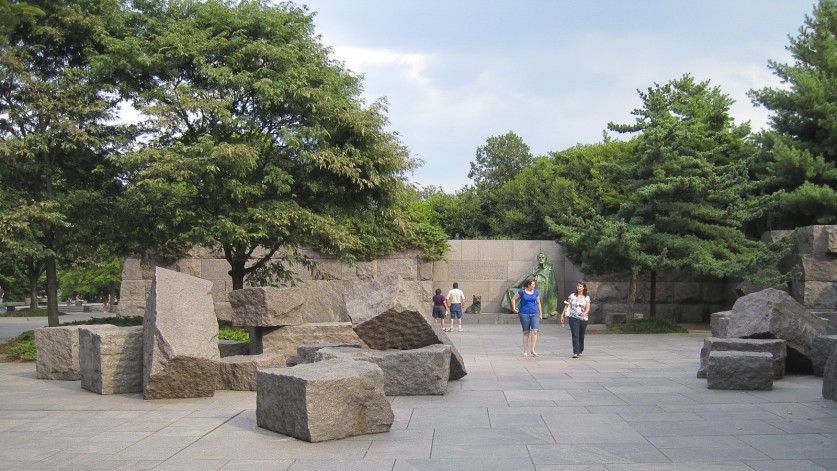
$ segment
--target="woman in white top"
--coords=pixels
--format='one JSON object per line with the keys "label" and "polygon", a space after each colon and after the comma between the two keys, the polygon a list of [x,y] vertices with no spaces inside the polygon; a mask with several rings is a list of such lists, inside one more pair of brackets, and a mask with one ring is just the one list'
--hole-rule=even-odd
{"label": "woman in white top", "polygon": [[568,299],[565,303],[567,305],[561,315],[561,322],[563,325],[565,316],[569,316],[569,324],[572,336],[573,358],[577,358],[583,354],[585,333],[588,322],[588,316],[591,305],[591,301],[588,295],[587,287],[585,281],[579,281],[577,285],[577,292],[570,295]]}

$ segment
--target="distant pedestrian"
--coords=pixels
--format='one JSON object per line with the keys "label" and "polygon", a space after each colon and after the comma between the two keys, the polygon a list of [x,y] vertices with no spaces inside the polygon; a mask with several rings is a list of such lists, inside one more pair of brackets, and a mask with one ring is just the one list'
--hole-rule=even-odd
{"label": "distant pedestrian", "polygon": [[[530,332],[531,334],[531,355],[537,357],[536,346],[539,330],[539,323],[543,316],[543,309],[539,291],[536,288],[536,283],[534,279],[530,278],[524,282],[523,287],[512,297],[511,304],[514,312],[519,314],[521,324],[523,331],[523,356],[528,357],[530,353],[529,346]],[[518,309],[517,302],[519,298],[520,302],[520,306]]]}
{"label": "distant pedestrian", "polygon": [[588,316],[591,306],[591,300],[588,294],[586,283],[580,280],[577,284],[577,292],[570,295],[567,301],[568,305],[562,313],[561,318],[562,325],[566,314],[569,318],[569,324],[572,338],[573,358],[577,358],[583,354],[584,346],[585,333],[588,323]]}
{"label": "distant pedestrian", "polygon": [[463,291],[459,289],[458,283],[454,281],[453,288],[448,293],[446,298],[449,306],[450,316],[450,325],[449,332],[453,332],[454,320],[458,318],[458,328],[459,332],[463,332],[462,323],[462,314],[463,312],[465,295]]}
{"label": "distant pedestrian", "polygon": [[107,312],[108,308],[109,295],[105,295],[103,298],[102,305],[102,310],[103,312]]}
{"label": "distant pedestrian", "polygon": [[439,324],[441,321],[441,327],[444,332],[445,329],[446,316],[449,312],[449,306],[446,297],[442,293],[441,289],[437,288],[432,299],[433,302],[432,313],[434,324]]}

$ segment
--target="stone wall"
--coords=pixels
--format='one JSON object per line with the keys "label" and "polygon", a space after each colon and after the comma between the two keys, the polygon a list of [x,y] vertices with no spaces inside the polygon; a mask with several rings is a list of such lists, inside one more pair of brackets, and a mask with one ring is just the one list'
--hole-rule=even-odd
{"label": "stone wall", "polygon": [[[565,257],[560,246],[553,241],[471,240],[451,240],[449,252],[443,261],[429,262],[419,259],[417,251],[409,251],[371,261],[350,265],[312,251],[305,253],[316,260],[321,270],[335,280],[371,279],[389,272],[397,272],[404,280],[431,281],[434,290],[439,287],[445,294],[455,281],[466,294],[466,307],[471,305],[474,294],[481,297],[482,311],[479,317],[468,318],[468,322],[517,322],[516,317],[507,313],[499,306],[503,295],[521,275],[535,267],[538,253],[543,252],[554,268],[560,296],[564,298],[574,290],[576,282],[585,278],[583,273]],[[657,285],[657,317],[683,322],[707,322],[711,313],[727,309],[733,300],[721,280],[687,278],[674,275],[658,276]],[[229,319],[228,295],[231,290],[230,267],[220,254],[206,249],[196,248],[177,262],[160,266],[212,281],[216,313],[220,319]],[[154,261],[126,260],[123,269],[119,314],[125,316],[144,315],[146,298],[150,290]],[[607,313],[625,313],[629,279],[625,274],[606,277],[594,277],[586,279],[592,300],[591,322],[602,323]],[[640,279],[635,312],[648,313],[650,286],[648,277]],[[312,279],[308,271],[300,270],[296,273],[301,280]],[[556,317],[547,322],[558,322]]]}

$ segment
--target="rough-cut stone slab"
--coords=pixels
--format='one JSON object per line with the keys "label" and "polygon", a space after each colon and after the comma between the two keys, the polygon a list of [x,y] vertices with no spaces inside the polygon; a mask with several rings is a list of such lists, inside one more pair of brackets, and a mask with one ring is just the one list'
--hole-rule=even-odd
{"label": "rough-cut stone slab", "polygon": [[34,333],[36,348],[36,374],[38,379],[67,380],[72,381],[81,379],[81,374],[79,362],[79,326],[59,326],[57,327],[48,327],[35,329]]}
{"label": "rough-cut stone slab", "polygon": [[368,362],[336,359],[280,369],[265,369],[258,372],[256,403],[257,426],[300,439],[315,442],[338,439],[351,436],[389,431],[394,420],[394,415],[384,392],[384,373],[377,365]]}
{"label": "rough-cut stone slab", "polygon": [[813,338],[829,333],[827,322],[811,314],[786,292],[774,289],[766,289],[738,299],[731,310],[723,314],[717,313],[712,315],[712,329],[713,337],[728,338],[774,338],[786,340],[788,349],[787,372],[810,372],[811,366],[810,360]]}
{"label": "rough-cut stone slab", "polygon": [[349,322],[350,320],[346,312],[343,297],[344,293],[353,291],[357,281],[353,280],[306,280],[297,287],[302,291],[305,301],[299,310],[304,323]]}
{"label": "rough-cut stone slab", "polygon": [[234,326],[261,327],[272,327],[303,324],[300,308],[303,304],[303,295],[301,290],[296,288],[256,287],[236,290],[229,293],[229,299],[232,309],[231,321]]}
{"label": "rough-cut stone slab", "polygon": [[353,292],[344,294],[347,313],[352,320],[352,324],[359,337],[374,350],[409,350],[442,343],[451,347],[450,380],[463,378],[467,373],[462,356],[439,326],[433,323],[429,313],[428,302],[432,297],[431,291],[432,285],[426,282],[404,282],[395,274],[391,273],[369,281],[358,284]]}
{"label": "rough-cut stone slab", "polygon": [[250,355],[250,347],[249,342],[230,340],[219,340],[219,351],[221,358],[240,355]]}
{"label": "rough-cut stone slab", "polygon": [[787,354],[786,349],[786,341],[779,339],[726,339],[710,337],[704,339],[704,344],[700,353],[700,366],[697,375],[698,378],[706,378],[706,370],[709,354],[713,351],[736,351],[767,352],[772,354],[773,358],[773,380],[783,379],[785,372]]}
{"label": "rough-cut stone slab", "polygon": [[348,348],[362,348],[366,345],[356,344],[320,343],[322,344],[304,345],[297,348],[297,364],[312,363],[316,361],[321,361],[317,357],[317,353],[320,349],[332,347],[337,348],[343,347]]}
{"label": "rough-cut stone slab", "polygon": [[143,326],[122,327],[82,326],[79,330],[79,355],[81,374],[81,388],[100,394],[117,394],[141,392],[143,383]]}
{"label": "rough-cut stone slab", "polygon": [[282,354],[262,354],[260,355],[244,355],[225,357],[220,358],[219,380],[217,386],[218,390],[256,391],[257,373],[258,369],[272,368],[282,368],[286,366],[287,360]]}
{"label": "rough-cut stone slab", "polygon": [[147,301],[144,319],[143,371],[143,391],[145,399],[212,397],[218,380],[219,370],[218,325],[214,310],[212,295],[212,282],[157,267],[150,295]]}
{"label": "rough-cut stone slab", "polygon": [[262,353],[276,353],[284,355],[290,363],[294,364],[298,361],[296,357],[297,351],[300,346],[324,343],[367,345],[358,336],[352,328],[351,323],[344,322],[342,323],[319,323],[280,327],[256,327],[251,332],[251,353],[255,354]]}
{"label": "rough-cut stone slab", "polygon": [[353,360],[368,361],[376,364],[383,370],[385,379],[385,394],[391,396],[422,395],[444,395],[446,391],[450,374],[450,346],[438,344],[411,350],[379,350],[333,347],[320,349],[315,355],[318,361],[340,358]]}
{"label": "rough-cut stone slab", "polygon": [[831,354],[825,366],[823,374],[823,381],[822,394],[824,398],[837,401],[837,349],[831,353]]}
{"label": "rough-cut stone slab", "polygon": [[712,389],[749,390],[772,390],[773,382],[773,355],[767,352],[714,351],[709,354],[707,369],[707,388]]}
{"label": "rough-cut stone slab", "polygon": [[815,338],[812,347],[812,355],[811,355],[813,374],[817,376],[823,376],[825,365],[833,352],[837,350],[837,335],[828,335],[826,336],[820,336]]}

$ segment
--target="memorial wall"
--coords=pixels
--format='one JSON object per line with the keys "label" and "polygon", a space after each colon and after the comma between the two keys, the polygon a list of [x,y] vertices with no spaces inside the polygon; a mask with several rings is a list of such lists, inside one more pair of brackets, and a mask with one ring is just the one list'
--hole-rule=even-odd
{"label": "memorial wall", "polygon": [[[466,323],[516,323],[516,317],[501,307],[500,303],[505,292],[524,274],[532,270],[537,263],[537,255],[544,252],[554,271],[558,294],[562,299],[570,294],[578,281],[586,277],[565,257],[560,246],[553,241],[487,240],[449,240],[450,250],[443,261],[428,262],[420,259],[416,250],[351,265],[309,250],[306,254],[317,261],[320,270],[334,280],[355,280],[370,279],[389,272],[397,272],[404,280],[431,281],[434,290],[439,287],[445,294],[455,281],[466,294],[466,308],[472,304],[474,295],[481,298],[481,311],[479,315],[466,314]],[[679,322],[708,322],[710,313],[728,309],[735,296],[727,291],[722,281],[707,279],[701,280],[660,277],[657,283],[657,316]],[[229,308],[228,297],[231,287],[228,263],[218,254],[206,249],[195,248],[183,258],[164,267],[212,281],[216,312],[219,318],[228,318]],[[603,277],[591,277],[586,279],[592,300],[591,321],[595,323],[610,322],[625,315],[629,280],[625,273]],[[124,316],[143,315],[153,273],[154,262],[130,258],[124,264],[118,313]],[[634,312],[647,315],[649,288],[648,278],[641,278]],[[313,277],[301,269],[297,274],[303,282]],[[557,322],[557,316],[546,322]]]}

